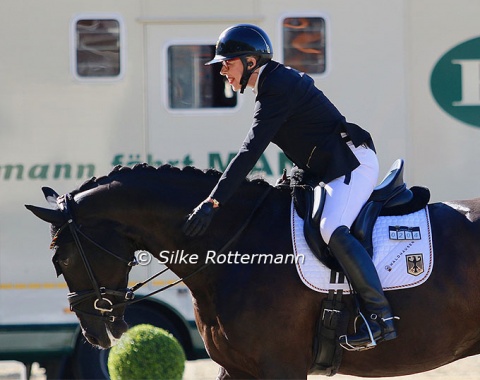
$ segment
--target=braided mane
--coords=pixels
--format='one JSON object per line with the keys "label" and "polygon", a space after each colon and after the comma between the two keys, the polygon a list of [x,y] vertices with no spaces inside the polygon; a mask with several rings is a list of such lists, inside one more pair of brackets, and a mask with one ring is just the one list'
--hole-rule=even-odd
{"label": "braided mane", "polygon": [[[120,181],[124,180],[147,173],[152,173],[152,175],[171,174],[181,175],[179,174],[191,175],[194,180],[197,177],[204,177],[209,176],[218,179],[222,174],[219,170],[211,169],[202,170],[191,166],[187,166],[182,169],[168,164],[157,167],[152,166],[145,163],[139,163],[141,164],[136,164],[132,167],[119,165],[114,167],[111,172],[106,175],[99,177],[93,177],[87,180],[71,193],[73,195],[98,187],[98,186],[110,183],[115,180]],[[262,183],[266,186],[270,186],[267,181],[260,179],[256,179],[254,180],[245,180],[245,182],[256,183]]]}

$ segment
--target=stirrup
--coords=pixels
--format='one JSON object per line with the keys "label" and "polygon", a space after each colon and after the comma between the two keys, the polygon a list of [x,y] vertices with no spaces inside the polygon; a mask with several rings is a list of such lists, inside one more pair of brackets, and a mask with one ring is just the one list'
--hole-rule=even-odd
{"label": "stirrup", "polygon": [[[387,341],[396,338],[396,332],[395,330],[387,334],[383,335],[383,327],[382,329],[382,333],[376,341],[373,334],[369,324],[363,314],[359,311],[359,315],[356,316],[354,323],[354,329],[357,334],[357,320],[360,316],[363,320],[369,335],[370,341],[363,345],[355,346],[349,343],[348,342],[348,335],[343,335],[339,337],[340,341],[343,337],[346,341],[339,343],[341,347],[349,351],[361,351],[370,349],[375,348],[378,342]],[[391,320],[398,320],[401,318],[397,316],[393,316],[388,318],[379,318],[384,322]],[[372,320],[376,320],[379,316],[375,314],[371,315]]]}
{"label": "stirrup", "polygon": [[339,337],[339,340],[343,338],[344,337],[345,338],[345,342],[343,342],[339,343],[341,347],[348,351],[362,351],[370,349],[375,348],[377,344],[374,338],[369,324],[364,316],[361,312],[358,313],[360,314],[355,317],[354,326],[354,330],[356,334],[356,330],[357,320],[360,316],[362,318],[367,329],[370,338],[370,342],[368,342],[364,345],[358,346],[354,346],[348,343],[348,337],[346,334]]}

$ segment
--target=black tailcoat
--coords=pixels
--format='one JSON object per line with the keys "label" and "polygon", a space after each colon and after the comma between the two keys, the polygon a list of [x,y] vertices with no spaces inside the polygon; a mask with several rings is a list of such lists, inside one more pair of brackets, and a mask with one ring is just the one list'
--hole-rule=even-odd
{"label": "black tailcoat", "polygon": [[270,142],[275,143],[295,165],[317,176],[321,182],[327,183],[334,179],[350,173],[360,164],[340,133],[345,131],[356,147],[366,142],[373,149],[373,143],[369,133],[355,124],[347,123],[345,118],[321,91],[316,87],[312,78],[305,74],[271,60],[262,71],[258,80],[258,89],[255,106],[253,123],[238,153],[230,163],[210,195],[222,204],[231,197],[239,185],[252,169]]}

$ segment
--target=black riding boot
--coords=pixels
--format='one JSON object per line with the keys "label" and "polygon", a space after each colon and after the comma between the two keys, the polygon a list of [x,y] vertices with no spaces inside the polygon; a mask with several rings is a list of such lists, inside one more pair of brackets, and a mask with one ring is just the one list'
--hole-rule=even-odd
{"label": "black riding boot", "polygon": [[374,347],[377,342],[394,339],[397,335],[394,324],[394,320],[399,318],[393,316],[390,306],[383,292],[383,289],[379,279],[378,274],[368,253],[357,239],[351,235],[349,229],[345,226],[340,226],[335,230],[330,239],[329,246],[332,253],[337,260],[344,271],[352,286],[361,299],[366,316],[360,313],[360,317],[363,318],[363,322],[353,335],[344,335],[340,337],[340,345],[347,350],[360,350]]}

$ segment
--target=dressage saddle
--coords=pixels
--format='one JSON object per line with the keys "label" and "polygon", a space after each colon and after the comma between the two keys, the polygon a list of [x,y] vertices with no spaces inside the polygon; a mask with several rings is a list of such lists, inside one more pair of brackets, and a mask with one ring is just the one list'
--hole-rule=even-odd
{"label": "dressage saddle", "polygon": [[[351,232],[362,244],[370,255],[373,256],[372,232],[377,218],[384,215],[401,215],[415,212],[425,207],[430,199],[430,191],[424,187],[415,186],[409,189],[406,185],[403,178],[404,166],[404,159],[397,159],[393,164],[380,184],[375,188],[370,197],[359,213],[351,228]],[[288,183],[291,189],[295,208],[300,217],[304,220],[304,234],[308,245],[317,258],[325,265],[334,271],[342,272],[341,268],[329,251],[321,236],[319,226],[325,200],[325,188],[319,185],[319,181],[304,171],[294,167],[288,181],[284,176],[276,185],[281,187]],[[315,192],[320,192],[320,196],[315,196]]]}

